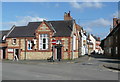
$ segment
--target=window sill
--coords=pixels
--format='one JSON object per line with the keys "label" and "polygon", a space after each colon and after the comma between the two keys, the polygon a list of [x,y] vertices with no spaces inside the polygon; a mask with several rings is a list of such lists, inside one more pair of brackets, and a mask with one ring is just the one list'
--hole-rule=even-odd
{"label": "window sill", "polygon": [[47,52],[51,50],[49,50],[37,50],[41,52]]}
{"label": "window sill", "polygon": [[29,51],[33,50],[31,49],[27,50]]}
{"label": "window sill", "polygon": [[12,45],[16,45],[16,43],[12,43]]}

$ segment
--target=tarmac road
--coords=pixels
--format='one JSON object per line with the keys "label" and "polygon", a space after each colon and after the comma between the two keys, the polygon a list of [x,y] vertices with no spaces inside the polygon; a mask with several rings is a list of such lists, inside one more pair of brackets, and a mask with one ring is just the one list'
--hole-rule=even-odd
{"label": "tarmac road", "polygon": [[112,70],[112,71],[107,69],[102,66],[104,62],[102,62],[95,58],[89,58],[89,60],[81,63],[57,63],[53,64],[47,63],[49,64],[45,63],[46,64],[42,63],[35,65],[25,64],[9,63],[2,63],[2,79],[5,80],[118,80],[118,72]]}

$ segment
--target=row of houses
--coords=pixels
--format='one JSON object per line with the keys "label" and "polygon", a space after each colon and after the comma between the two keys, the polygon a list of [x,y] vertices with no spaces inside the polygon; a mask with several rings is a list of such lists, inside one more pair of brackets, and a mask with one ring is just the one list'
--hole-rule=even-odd
{"label": "row of houses", "polygon": [[[77,24],[75,20],[71,17],[70,12],[66,13],[65,11],[64,16],[64,20],[52,21],[48,21],[44,20],[40,22],[29,22],[27,26],[16,26],[14,25],[10,30],[2,31],[1,30],[0,48],[0,53],[1,59],[14,59],[14,58],[16,55],[18,59],[22,60],[27,59],[31,60],[32,59],[45,59],[49,58],[53,56],[55,60],[56,59],[73,59],[77,58],[86,54],[88,54],[89,49],[91,49],[90,53],[97,50],[96,45],[97,47],[97,41],[93,35],[89,35],[89,38],[86,32],[82,27]],[[54,45],[53,46],[53,42],[54,40],[56,44]],[[95,40],[95,41],[91,38],[92,36]],[[99,41],[100,43],[100,39],[99,37]]]}
{"label": "row of houses", "polygon": [[99,54],[103,54],[103,51],[101,47],[100,46],[101,42],[100,37],[97,37],[92,34],[89,34],[88,37],[88,47],[89,53]]}
{"label": "row of houses", "polygon": [[120,19],[118,18],[113,18],[113,27],[110,28],[110,32],[106,37],[106,38],[102,40],[101,47],[103,48],[104,52],[105,55],[108,56],[120,58]]}

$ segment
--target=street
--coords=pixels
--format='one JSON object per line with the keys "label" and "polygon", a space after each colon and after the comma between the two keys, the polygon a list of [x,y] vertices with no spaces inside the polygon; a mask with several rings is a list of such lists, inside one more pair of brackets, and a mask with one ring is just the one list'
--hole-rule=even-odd
{"label": "street", "polygon": [[109,70],[109,69],[103,67],[104,62],[100,61],[101,60],[110,60],[108,59],[100,58],[96,58],[92,57],[90,58],[84,62],[74,63],[41,63],[36,65],[24,64],[8,63],[2,63],[2,79],[5,80],[118,80],[118,72],[113,70]]}

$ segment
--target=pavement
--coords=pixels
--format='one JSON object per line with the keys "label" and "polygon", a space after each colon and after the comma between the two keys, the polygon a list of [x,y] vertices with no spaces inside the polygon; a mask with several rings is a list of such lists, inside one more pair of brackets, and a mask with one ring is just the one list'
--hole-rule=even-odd
{"label": "pavement", "polygon": [[115,70],[120,71],[120,59],[116,58],[108,57],[104,55],[93,55],[91,56],[97,59],[102,62],[103,62],[103,67],[113,70]]}
{"label": "pavement", "polygon": [[109,69],[114,70],[120,71],[120,60],[116,59],[113,59],[109,57],[107,57],[103,55],[91,55],[91,57],[89,57],[86,55],[84,56],[83,56],[79,58],[72,60],[60,60],[62,61],[55,60],[55,62],[49,62],[46,60],[21,60],[17,61],[9,60],[3,60],[2,62],[6,63],[10,63],[23,64],[30,64],[34,65],[47,64],[62,64],[69,63],[67,64],[72,63],[70,64],[75,63],[82,63],[88,61],[88,62],[92,59],[90,58],[94,58],[100,61],[101,63],[102,61],[102,66]]}
{"label": "pavement", "polygon": [[[102,65],[105,67],[113,70],[117,70],[120,71],[120,60],[116,61],[118,60],[114,60],[118,63],[108,63]],[[114,61],[113,60],[113,62],[114,62]]]}
{"label": "pavement", "polygon": [[[2,80],[117,80],[119,79],[117,71],[113,71],[105,68],[101,65],[105,64],[105,60],[108,60],[103,58],[99,58],[89,57],[89,59],[86,55],[86,57],[81,57],[81,59],[73,60],[74,62],[71,63],[67,60],[62,61],[58,62],[59,61],[54,62],[51,64],[53,62],[48,62],[40,60],[42,61],[38,63],[37,62],[39,61],[36,61],[36,64],[38,65],[28,64],[16,64],[16,61],[14,61],[14,63],[5,62],[7,63],[2,62]],[[35,63],[35,61],[31,61],[34,63]],[[20,62],[19,60],[18,62]]]}
{"label": "pavement", "polygon": [[79,63],[87,61],[89,58],[86,54],[85,56],[83,56],[79,58],[71,60],[59,60],[61,61],[55,60],[54,62],[50,61],[52,62],[45,60],[20,60],[16,61],[15,59],[15,61],[11,60],[2,60],[2,62],[6,63],[10,63],[23,64],[35,64],[33,65],[42,64],[58,64],[71,63]]}

